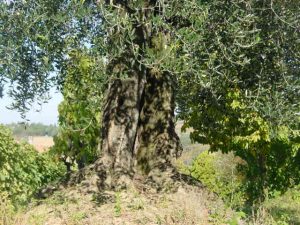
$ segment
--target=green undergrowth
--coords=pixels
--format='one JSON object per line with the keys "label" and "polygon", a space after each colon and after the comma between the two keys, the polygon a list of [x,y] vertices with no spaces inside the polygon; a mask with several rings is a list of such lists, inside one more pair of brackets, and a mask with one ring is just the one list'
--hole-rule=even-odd
{"label": "green undergrowth", "polygon": [[49,153],[38,153],[34,148],[34,147],[24,142],[19,143],[15,141],[10,130],[0,124],[0,186],[1,200],[3,200],[4,196],[15,206],[19,207],[25,205],[36,192],[40,188],[50,182],[52,182],[64,176],[65,172],[65,167]]}
{"label": "green undergrowth", "polygon": [[[262,225],[266,224],[275,225],[279,225],[300,224],[300,186],[296,186],[288,189],[288,191],[284,193],[276,192],[269,193],[269,197],[262,203],[257,203],[253,205],[248,204],[249,194],[244,184],[248,181],[238,169],[237,165],[245,163],[241,159],[233,156],[233,154],[211,153],[207,150],[200,153],[193,161],[192,165],[187,165],[182,162],[178,163],[180,171],[193,177],[199,180],[211,191],[222,198],[227,208],[233,209],[235,212],[230,219],[224,217],[225,212],[221,210],[217,211],[214,214],[210,215],[214,224],[229,224],[231,225],[245,223],[255,225]],[[183,155],[183,161],[185,158]]]}

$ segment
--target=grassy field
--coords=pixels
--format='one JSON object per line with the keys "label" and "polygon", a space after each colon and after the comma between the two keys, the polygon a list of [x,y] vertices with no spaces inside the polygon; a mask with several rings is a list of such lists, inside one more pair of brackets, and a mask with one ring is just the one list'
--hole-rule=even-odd
{"label": "grassy field", "polygon": [[23,141],[25,141],[34,146],[35,149],[39,152],[44,152],[48,150],[48,149],[54,145],[53,137],[47,136],[34,136],[22,137],[22,138],[15,136],[15,138],[18,142]]}
{"label": "grassy field", "polygon": [[28,142],[35,147],[35,149],[39,152],[44,152],[48,150],[48,149],[54,145],[54,142],[52,137],[44,136],[30,136],[32,137],[28,137]]}

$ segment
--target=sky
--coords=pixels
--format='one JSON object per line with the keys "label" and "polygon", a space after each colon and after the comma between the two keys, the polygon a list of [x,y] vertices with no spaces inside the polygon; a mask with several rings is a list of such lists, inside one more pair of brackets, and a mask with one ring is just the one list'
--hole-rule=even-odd
{"label": "sky", "polygon": [[[35,122],[35,123],[39,122],[45,124],[57,124],[58,120],[58,113],[57,109],[58,105],[62,100],[62,95],[53,91],[51,93],[52,98],[49,101],[49,102],[42,105],[42,110],[38,112],[36,112],[36,110],[41,108],[36,105],[27,113],[27,119],[29,119],[28,123],[29,122]],[[20,114],[16,111],[8,110],[6,107],[10,105],[12,101],[12,99],[6,95],[5,96],[5,92],[3,98],[0,98],[0,124],[5,124],[15,122],[24,122],[21,118]],[[14,0],[4,0],[4,2],[9,3],[13,1]]]}
{"label": "sky", "polygon": [[[32,108],[27,114],[27,118],[29,119],[28,123],[36,123],[38,122],[49,125],[50,124],[57,124],[58,120],[58,113],[57,109],[58,105],[62,100],[62,95],[59,93],[54,92],[56,91],[51,91],[51,98],[48,103],[44,103],[42,106],[42,110],[40,112],[36,112],[37,109],[41,109],[37,105]],[[12,101],[12,99],[6,95],[4,95],[4,97],[0,99],[0,124],[5,124],[15,122],[23,122],[25,121],[21,119],[20,114],[16,111],[9,110],[5,107],[9,106]]]}

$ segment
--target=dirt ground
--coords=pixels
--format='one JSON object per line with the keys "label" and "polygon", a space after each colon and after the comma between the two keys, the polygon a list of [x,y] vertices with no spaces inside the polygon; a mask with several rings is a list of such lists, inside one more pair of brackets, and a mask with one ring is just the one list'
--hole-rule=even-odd
{"label": "dirt ground", "polygon": [[34,203],[22,219],[22,224],[27,225],[35,224],[52,225],[125,225],[145,224],[149,225],[158,224],[166,224],[171,225],[175,224],[184,225],[190,225],[195,224],[200,225],[215,224],[214,218],[214,214],[218,213],[216,210],[224,209],[223,203],[210,193],[203,188],[190,186],[179,188],[176,192],[170,193],[157,193],[149,191],[145,192],[137,187],[133,187],[123,191],[118,192],[90,193],[84,193],[78,190],[82,189],[77,187],[69,188],[61,192],[57,192],[51,197],[39,202]]}

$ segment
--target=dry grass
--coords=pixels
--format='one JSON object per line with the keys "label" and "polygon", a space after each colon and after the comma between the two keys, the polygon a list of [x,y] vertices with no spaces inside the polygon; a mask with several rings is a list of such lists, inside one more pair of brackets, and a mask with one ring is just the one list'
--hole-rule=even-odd
{"label": "dry grass", "polygon": [[22,225],[30,225],[34,224],[49,225],[78,225],[82,224],[89,225],[127,225],[144,224],[150,225],[154,224],[177,225],[190,225],[195,224],[200,225],[215,224],[212,220],[211,215],[216,208],[225,210],[222,202],[213,195],[202,188],[190,186],[182,186],[174,193],[157,193],[153,191],[143,191],[133,186],[128,189],[120,192],[88,193],[82,193],[82,187],[71,187],[61,192],[57,192],[51,197],[43,201],[32,205],[30,209],[23,215],[23,220]]}
{"label": "dry grass", "polygon": [[39,152],[44,152],[48,150],[48,149],[54,145],[54,142],[52,137],[42,136],[31,136],[33,137],[28,137],[28,142],[35,147],[35,149]]}
{"label": "dry grass", "polygon": [[52,147],[54,144],[53,137],[47,136],[30,136],[26,137],[15,137],[16,141],[18,142],[25,141],[34,146],[34,147],[37,151],[41,153],[44,152],[48,151],[50,147]]}

